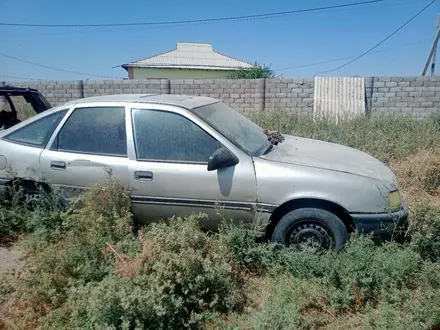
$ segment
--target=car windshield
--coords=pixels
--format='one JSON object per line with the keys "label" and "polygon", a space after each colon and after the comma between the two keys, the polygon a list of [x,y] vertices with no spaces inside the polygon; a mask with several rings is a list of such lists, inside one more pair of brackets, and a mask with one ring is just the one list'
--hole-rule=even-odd
{"label": "car windshield", "polygon": [[246,117],[225,104],[221,102],[212,104],[193,109],[193,112],[211,126],[233,143],[244,150],[249,154],[253,156],[261,156],[271,145],[262,128],[250,120]]}

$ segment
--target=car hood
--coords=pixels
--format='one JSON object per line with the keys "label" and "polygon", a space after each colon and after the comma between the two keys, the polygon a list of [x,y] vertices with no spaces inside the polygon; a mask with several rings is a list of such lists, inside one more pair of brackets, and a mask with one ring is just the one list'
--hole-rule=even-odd
{"label": "car hood", "polygon": [[267,154],[260,157],[262,158],[271,161],[311,167],[347,173],[376,179],[390,183],[397,186],[397,182],[394,173],[383,163],[377,159],[367,154],[356,149],[332,143],[311,139],[287,135],[284,135],[285,141],[277,145]]}

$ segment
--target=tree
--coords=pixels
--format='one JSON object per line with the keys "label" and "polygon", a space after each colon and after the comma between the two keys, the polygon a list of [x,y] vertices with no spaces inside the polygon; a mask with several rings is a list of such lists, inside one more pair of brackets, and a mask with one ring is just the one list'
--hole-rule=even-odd
{"label": "tree", "polygon": [[252,79],[269,78],[273,78],[275,77],[275,73],[270,67],[270,66],[261,65],[255,62],[254,66],[251,68],[246,68],[240,69],[230,74],[228,78],[233,79]]}

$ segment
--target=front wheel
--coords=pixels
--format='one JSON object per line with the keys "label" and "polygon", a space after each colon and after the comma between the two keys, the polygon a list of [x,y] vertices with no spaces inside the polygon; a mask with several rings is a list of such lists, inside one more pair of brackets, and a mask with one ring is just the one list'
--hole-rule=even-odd
{"label": "front wheel", "polygon": [[311,245],[319,249],[329,250],[333,250],[337,251],[342,249],[348,240],[348,232],[343,222],[334,214],[326,210],[314,208],[301,208],[289,212],[282,217],[275,227],[272,236],[272,241],[287,247],[300,247]]}

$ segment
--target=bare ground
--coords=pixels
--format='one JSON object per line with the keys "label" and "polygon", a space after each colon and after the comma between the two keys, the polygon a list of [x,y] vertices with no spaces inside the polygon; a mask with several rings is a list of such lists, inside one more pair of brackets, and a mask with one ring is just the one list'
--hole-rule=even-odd
{"label": "bare ground", "polygon": [[24,253],[15,245],[0,245],[0,276],[14,273],[18,270],[23,266],[23,262],[22,258]]}

